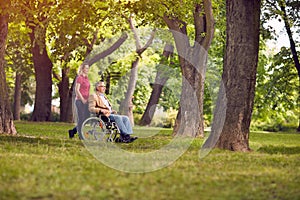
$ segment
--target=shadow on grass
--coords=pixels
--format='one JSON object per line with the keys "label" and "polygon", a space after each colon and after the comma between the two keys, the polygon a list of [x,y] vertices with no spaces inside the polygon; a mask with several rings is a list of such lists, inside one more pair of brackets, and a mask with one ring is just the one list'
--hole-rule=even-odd
{"label": "shadow on grass", "polygon": [[4,135],[0,135],[0,143],[22,143],[33,144],[50,145],[48,146],[60,147],[63,142],[65,146],[75,146],[73,145],[83,146],[82,142],[80,141],[75,141],[58,139],[50,138],[45,138],[28,136],[24,136],[16,135],[18,136]]}
{"label": "shadow on grass", "polygon": [[289,147],[283,146],[274,146],[270,145],[272,146],[264,146],[258,149],[258,152],[266,153],[271,154],[300,154],[300,146]]}

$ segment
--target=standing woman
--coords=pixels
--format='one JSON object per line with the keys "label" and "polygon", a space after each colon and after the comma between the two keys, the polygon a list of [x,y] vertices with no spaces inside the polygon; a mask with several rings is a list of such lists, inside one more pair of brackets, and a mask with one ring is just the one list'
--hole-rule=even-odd
{"label": "standing woman", "polygon": [[77,131],[79,134],[79,138],[82,139],[81,126],[85,119],[89,117],[88,102],[89,93],[90,87],[90,83],[88,79],[89,64],[84,64],[82,65],[81,65],[79,70],[79,74],[76,79],[75,89],[76,99],[75,97],[75,102],[77,113],[77,126],[69,131],[69,138],[73,138]]}

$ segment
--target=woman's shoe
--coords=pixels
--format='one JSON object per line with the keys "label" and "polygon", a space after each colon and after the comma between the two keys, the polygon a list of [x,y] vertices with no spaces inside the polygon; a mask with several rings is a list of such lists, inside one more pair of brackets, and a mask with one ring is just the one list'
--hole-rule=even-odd
{"label": "woman's shoe", "polygon": [[70,139],[74,138],[74,136],[76,133],[73,129],[68,131],[69,133],[69,137]]}

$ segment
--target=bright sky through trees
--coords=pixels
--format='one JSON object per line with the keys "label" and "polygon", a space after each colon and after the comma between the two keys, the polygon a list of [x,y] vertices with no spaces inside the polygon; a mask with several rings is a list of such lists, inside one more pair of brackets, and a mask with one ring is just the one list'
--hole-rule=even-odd
{"label": "bright sky through trees", "polygon": [[[288,36],[284,27],[284,25],[283,21],[279,22],[278,20],[274,19],[269,22],[270,26],[272,26],[275,30],[275,32],[277,36],[277,40],[270,40],[267,42],[267,46],[268,46],[270,50],[274,50],[277,52],[279,51],[282,46],[284,46],[288,48],[290,47],[290,43],[288,37]],[[294,37],[296,37],[295,33],[293,36]],[[294,38],[294,40],[297,40],[297,38]]]}

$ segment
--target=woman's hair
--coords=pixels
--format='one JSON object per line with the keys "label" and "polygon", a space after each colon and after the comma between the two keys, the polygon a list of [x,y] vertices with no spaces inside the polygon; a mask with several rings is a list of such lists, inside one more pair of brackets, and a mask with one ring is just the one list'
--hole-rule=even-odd
{"label": "woman's hair", "polygon": [[83,68],[86,66],[90,66],[88,64],[84,63],[80,65],[79,69],[78,74],[81,74],[83,70]]}

